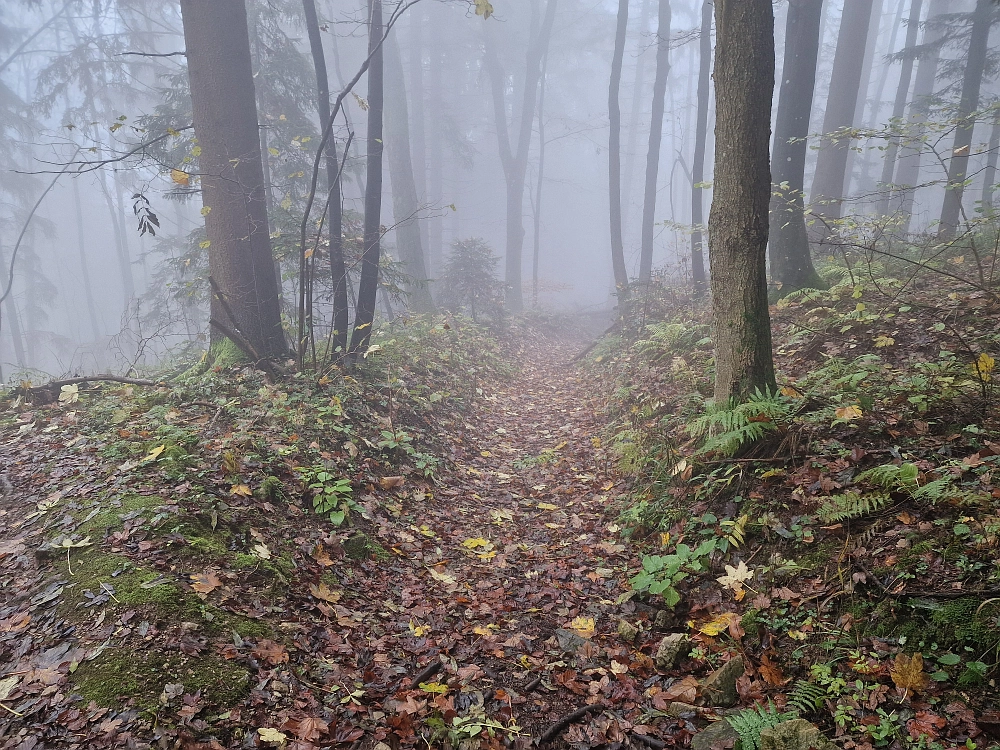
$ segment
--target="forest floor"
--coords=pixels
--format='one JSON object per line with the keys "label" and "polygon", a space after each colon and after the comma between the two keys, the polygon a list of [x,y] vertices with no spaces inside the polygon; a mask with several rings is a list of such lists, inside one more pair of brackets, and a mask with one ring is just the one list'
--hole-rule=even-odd
{"label": "forest floor", "polygon": [[[533,338],[522,350],[516,377],[489,385],[447,441],[450,463],[433,485],[400,477],[381,482],[365,535],[336,532],[293,502],[286,511],[239,491],[217,510],[185,501],[191,480],[168,482],[156,475],[133,481],[141,466],[113,465],[90,446],[82,417],[57,404],[22,413],[0,436],[0,463],[6,474],[0,514],[0,569],[5,593],[0,608],[0,748],[159,746],[192,748],[288,746],[294,748],[414,744],[422,734],[434,747],[476,738],[498,748],[506,740],[523,747],[578,709],[590,707],[593,719],[563,724],[591,745],[622,741],[642,700],[643,681],[656,676],[652,660],[616,635],[629,563],[609,499],[623,490],[601,449],[601,407],[586,376],[569,364],[581,341]],[[219,426],[203,415],[167,414],[175,425],[190,420],[218,440]],[[250,554],[234,551],[241,535]]]}

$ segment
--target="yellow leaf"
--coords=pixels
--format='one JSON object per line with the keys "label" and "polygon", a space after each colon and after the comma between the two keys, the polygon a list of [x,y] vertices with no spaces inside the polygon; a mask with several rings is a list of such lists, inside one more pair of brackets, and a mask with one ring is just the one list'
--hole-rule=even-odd
{"label": "yellow leaf", "polygon": [[480,626],[476,626],[472,629],[474,633],[481,636],[488,636],[492,634],[492,633],[488,627]]}
{"label": "yellow leaf", "polygon": [[610,671],[614,674],[624,674],[628,672],[628,665],[619,662],[615,660],[612,660],[610,666]]}
{"label": "yellow leaf", "polygon": [[880,335],[874,339],[874,344],[876,348],[882,348],[892,346],[895,344],[894,338],[884,335]]}
{"label": "yellow leaf", "polygon": [[145,458],[144,461],[148,462],[155,461],[164,451],[166,447],[165,445],[160,445],[149,452]]}
{"label": "yellow leaf", "polygon": [[314,254],[314,250],[313,248],[308,248],[310,249],[307,249],[304,258],[308,259],[312,258]]}
{"label": "yellow leaf", "polygon": [[448,686],[434,681],[430,683],[420,683],[419,688],[426,692],[440,694],[446,694],[449,690]]}
{"label": "yellow leaf", "polygon": [[904,691],[904,697],[911,692],[917,692],[926,688],[928,681],[928,677],[923,670],[923,661],[922,654],[918,652],[909,657],[901,653],[897,655],[894,663],[890,668],[890,676],[897,687]]}
{"label": "yellow leaf", "polygon": [[254,546],[252,550],[253,554],[258,557],[262,559],[267,560],[271,558],[271,554],[268,548],[265,544],[261,543]]}
{"label": "yellow leaf", "polygon": [[207,249],[211,246],[211,242],[210,240],[206,240],[199,243],[199,247],[202,249]]}
{"label": "yellow leaf", "polygon": [[740,620],[740,616],[733,612],[726,612],[697,627],[698,631],[703,634],[714,637],[729,629],[730,625]]}
{"label": "yellow leaf", "polygon": [[236,484],[231,487],[230,494],[237,496],[252,497],[252,492],[248,485],[242,484]]}
{"label": "yellow leaf", "polygon": [[745,583],[753,578],[754,574],[748,567],[744,561],[740,561],[736,567],[729,565],[725,565],[726,575],[717,578],[716,580],[726,588],[737,592],[742,590]]}
{"label": "yellow leaf", "polygon": [[863,415],[862,409],[856,405],[852,405],[836,409],[835,414],[836,418],[850,421],[861,418]]}
{"label": "yellow leaf", "polygon": [[192,156],[196,157],[196,158],[200,156],[202,152],[202,148],[201,147],[196,145],[192,148],[191,152]]}
{"label": "yellow leaf", "polygon": [[432,568],[429,568],[429,572],[434,579],[447,585],[453,585],[456,583],[456,579],[452,575],[445,573],[441,573]]}
{"label": "yellow leaf", "polygon": [[331,589],[326,583],[321,581],[318,585],[314,584],[310,585],[310,593],[316,598],[331,603],[337,603],[342,596],[341,592]]}
{"label": "yellow leaf", "polygon": [[173,182],[182,186],[190,186],[190,175],[183,171],[178,169],[172,169],[170,175]]}
{"label": "yellow leaf", "polygon": [[574,618],[570,624],[569,629],[578,635],[584,638],[592,638],[596,630],[596,623],[594,617],[581,617]]}
{"label": "yellow leaf", "polygon": [[481,537],[478,538],[471,538],[462,542],[462,546],[468,549],[475,549],[479,547],[484,547],[492,550],[493,544],[487,540]]}
{"label": "yellow leaf", "polygon": [[59,403],[63,405],[67,405],[77,402],[79,398],[79,389],[78,385],[73,384],[71,385],[65,385],[61,387],[58,399]]}
{"label": "yellow leaf", "polygon": [[787,635],[795,640],[801,641],[805,641],[808,637],[806,633],[799,630],[788,630]]}
{"label": "yellow leaf", "polygon": [[424,625],[418,625],[411,619],[409,623],[409,630],[415,637],[420,638],[424,636],[431,631],[430,626]]}
{"label": "yellow leaf", "polygon": [[972,367],[973,374],[977,376],[983,382],[990,382],[993,371],[995,367],[995,359],[987,353],[982,353]]}
{"label": "yellow leaf", "polygon": [[559,506],[549,503],[542,502],[537,504],[537,508],[543,510],[550,511],[557,510]]}
{"label": "yellow leaf", "polygon": [[476,14],[478,16],[482,16],[484,20],[489,18],[495,10],[489,0],[475,0]]}
{"label": "yellow leaf", "polygon": [[791,386],[785,386],[780,389],[780,393],[788,398],[799,399],[803,398],[803,394],[795,388]]}
{"label": "yellow leaf", "polygon": [[275,728],[259,728],[257,732],[261,740],[268,743],[281,745],[287,741],[287,735]]}

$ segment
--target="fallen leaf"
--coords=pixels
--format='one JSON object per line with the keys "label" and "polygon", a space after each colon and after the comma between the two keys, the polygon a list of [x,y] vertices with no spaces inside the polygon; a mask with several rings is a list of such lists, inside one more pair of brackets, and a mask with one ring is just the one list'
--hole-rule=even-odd
{"label": "fallen leaf", "polygon": [[326,583],[321,581],[318,585],[314,584],[310,585],[310,593],[317,599],[331,603],[336,603],[341,599],[342,593],[331,589]]}
{"label": "fallen leaf", "polygon": [[404,484],[404,477],[400,476],[394,476],[390,477],[381,477],[378,481],[380,488],[384,490],[388,490],[400,487]]}
{"label": "fallen leaf", "polygon": [[835,415],[837,419],[841,419],[846,421],[850,421],[861,418],[863,415],[862,409],[858,406],[852,405],[850,406],[842,407],[835,410]]}
{"label": "fallen leaf", "polygon": [[211,571],[207,571],[203,573],[191,575],[192,587],[196,593],[207,595],[223,584],[215,573]]}
{"label": "fallen leaf", "polygon": [[703,634],[714,637],[729,629],[732,623],[739,623],[740,616],[733,612],[726,612],[717,616],[711,620],[697,627],[698,631]]}
{"label": "fallen leaf", "polygon": [[725,565],[726,575],[717,578],[716,580],[725,588],[738,592],[742,591],[745,582],[751,580],[754,576],[754,572],[750,570],[744,561],[739,561],[737,568],[730,565]]}
{"label": "fallen leaf", "polygon": [[769,684],[776,686],[780,686],[785,684],[790,681],[790,678],[786,678],[782,672],[779,666],[771,661],[766,653],[761,658],[761,663],[759,669],[761,677]]}
{"label": "fallen leaf", "polygon": [[594,636],[596,629],[596,623],[594,618],[590,617],[576,617],[570,624],[569,629],[581,637],[589,639]]}
{"label": "fallen leaf", "polygon": [[265,660],[270,664],[274,666],[288,662],[289,656],[287,651],[284,646],[268,639],[265,639],[260,641],[252,651],[252,653],[256,658]]}
{"label": "fallen leaf", "polygon": [[926,688],[928,681],[928,676],[923,670],[923,659],[922,654],[918,652],[909,657],[902,653],[898,654],[890,669],[890,675],[895,685],[902,690],[905,698],[911,692],[919,692]]}

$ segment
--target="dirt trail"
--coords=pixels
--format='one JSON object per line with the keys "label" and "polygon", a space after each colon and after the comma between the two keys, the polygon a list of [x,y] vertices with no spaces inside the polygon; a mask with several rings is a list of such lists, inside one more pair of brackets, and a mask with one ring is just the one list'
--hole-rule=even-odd
{"label": "dirt trail", "polygon": [[[183,748],[268,747],[266,730],[283,733],[296,750],[356,743],[367,750],[383,742],[393,748],[445,744],[479,736],[484,747],[525,746],[558,720],[589,704],[610,709],[583,718],[570,729],[578,743],[620,742],[627,720],[642,700],[642,678],[652,672],[650,659],[618,639],[616,599],[625,588],[627,563],[609,502],[622,488],[608,473],[600,443],[601,418],[593,389],[584,375],[567,364],[581,342],[534,339],[524,350],[518,374],[511,381],[489,387],[445,440],[452,446],[449,466],[430,487],[413,482],[393,492],[358,498],[373,510],[369,534],[387,553],[358,563],[342,557],[344,537],[300,514],[258,531],[275,554],[285,546],[296,567],[285,589],[220,565],[210,570],[219,584],[199,597],[223,616],[267,623],[270,632],[240,635],[228,619],[224,629],[149,616],[148,607],[95,607],[65,620],[38,597],[53,578],[52,561],[38,567],[30,552],[40,532],[18,530],[26,511],[8,494],[0,511],[0,570],[8,601],[0,603],[0,679],[16,672],[20,678],[0,717],[0,748],[143,746],[157,735]],[[175,673],[143,677],[164,686],[153,730],[149,710],[126,703],[110,711],[74,698],[76,662],[84,675],[110,646],[138,665],[152,653],[179,654]],[[203,695],[183,684],[199,658],[247,671],[249,693],[226,713],[207,709],[214,684]],[[139,530],[105,540],[103,545],[175,576],[177,557],[153,535]],[[52,486],[12,459],[10,435],[5,440],[12,484],[41,491]],[[41,439],[38,449],[58,451],[62,445]],[[200,570],[182,586],[189,594]]]}

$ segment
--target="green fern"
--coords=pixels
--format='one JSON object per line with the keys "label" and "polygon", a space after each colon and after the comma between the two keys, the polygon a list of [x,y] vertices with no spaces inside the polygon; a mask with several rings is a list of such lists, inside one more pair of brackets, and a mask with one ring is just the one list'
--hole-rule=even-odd
{"label": "green fern", "polygon": [[741,750],[758,750],[760,745],[760,735],[763,730],[777,725],[785,721],[796,718],[796,713],[792,712],[786,713],[779,713],[770,699],[766,708],[760,705],[746,709],[733,716],[726,717],[726,721],[739,733]]}
{"label": "green fern", "polygon": [[890,496],[886,494],[863,495],[849,491],[843,495],[828,497],[818,511],[818,518],[825,523],[836,523],[868,516],[885,508],[890,503]]}
{"label": "green fern", "polygon": [[948,496],[952,483],[951,477],[945,477],[932,481],[912,491],[911,494],[914,500],[933,503],[946,498]]}
{"label": "green fern", "polygon": [[919,469],[914,463],[904,463],[900,465],[890,464],[875,467],[859,474],[856,478],[856,482],[864,481],[890,491],[903,491],[912,492],[916,490],[918,485]]}
{"label": "green fern", "polygon": [[704,414],[687,425],[687,432],[694,438],[705,438],[705,442],[697,453],[702,454],[717,452],[725,456],[732,456],[745,446],[761,439],[777,429],[778,424],[786,420],[793,411],[790,400],[778,394],[772,394],[757,390],[745,402],[736,404],[731,402],[723,406],[709,403]]}
{"label": "green fern", "polygon": [[809,714],[821,709],[827,697],[827,691],[822,687],[809,681],[800,679],[795,684],[788,698],[788,706],[795,708],[802,714]]}

